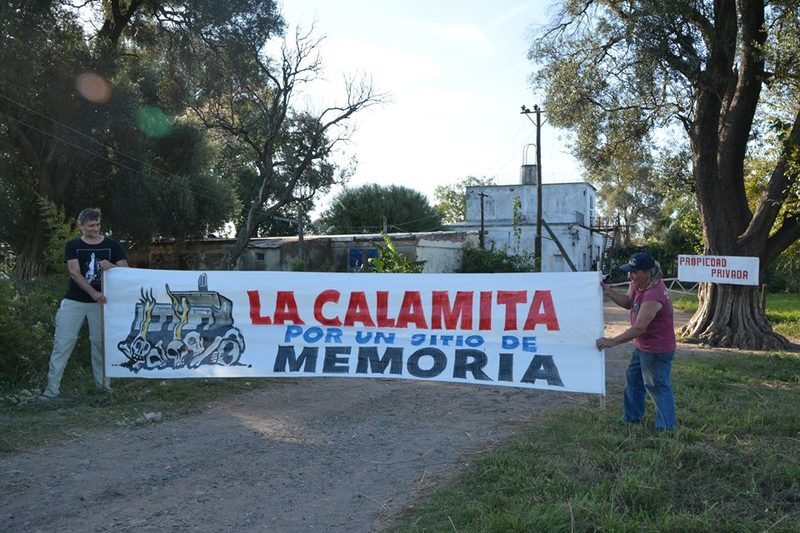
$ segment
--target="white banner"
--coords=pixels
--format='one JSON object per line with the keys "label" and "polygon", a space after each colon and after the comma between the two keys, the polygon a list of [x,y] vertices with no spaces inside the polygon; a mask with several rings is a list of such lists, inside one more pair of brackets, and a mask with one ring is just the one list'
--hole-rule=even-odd
{"label": "white banner", "polygon": [[105,272],[104,338],[107,376],[112,378],[267,377],[374,377],[458,382],[605,394],[604,353],[596,350],[595,341],[603,332],[602,294],[598,272],[522,274],[375,274],[217,271],[199,272],[115,268]]}
{"label": "white banner", "polygon": [[759,285],[759,257],[729,256],[716,256],[678,255],[678,277],[679,281],[696,282],[709,282],[721,284],[750,285]]}

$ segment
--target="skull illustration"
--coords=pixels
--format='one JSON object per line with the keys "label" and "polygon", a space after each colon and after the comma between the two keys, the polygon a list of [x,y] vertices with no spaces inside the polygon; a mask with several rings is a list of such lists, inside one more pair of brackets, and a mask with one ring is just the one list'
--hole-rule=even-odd
{"label": "skull illustration", "polygon": [[166,367],[167,363],[158,348],[151,348],[149,352],[145,356],[145,362],[144,366],[149,370]]}
{"label": "skull illustration", "polygon": [[189,356],[193,358],[199,354],[204,350],[204,342],[202,337],[197,331],[193,331],[186,334],[183,340],[186,346]]}
{"label": "skull illustration", "polygon": [[238,362],[244,349],[244,339],[240,331],[236,328],[230,328],[226,333],[215,355],[215,363],[221,365],[234,365]]}
{"label": "skull illustration", "polygon": [[184,342],[176,339],[171,341],[167,346],[166,353],[169,361],[172,361],[172,368],[182,368],[186,363],[185,358],[188,352],[188,348]]}
{"label": "skull illustration", "polygon": [[131,347],[131,350],[134,355],[140,358],[144,358],[151,350],[151,346],[149,342],[145,339],[141,337],[136,337]]}

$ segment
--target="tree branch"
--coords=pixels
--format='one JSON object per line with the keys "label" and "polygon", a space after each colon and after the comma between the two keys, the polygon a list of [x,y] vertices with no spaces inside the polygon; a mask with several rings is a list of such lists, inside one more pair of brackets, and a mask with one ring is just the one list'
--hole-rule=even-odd
{"label": "tree branch", "polygon": [[143,2],[143,0],[131,0],[124,13],[122,10],[120,0],[111,0],[110,11],[110,17],[106,19],[98,34],[99,35],[108,39],[115,48],[121,35],[124,30],[125,30],[134,14]]}
{"label": "tree branch", "polygon": [[[769,179],[766,189],[759,200],[757,208],[744,234],[740,237],[739,242],[746,248],[751,247],[751,243],[763,240],[770,232],[777,218],[781,208],[790,190],[797,180],[797,176],[790,172],[788,160],[791,156],[791,151],[800,146],[800,110],[799,108],[790,132],[783,144],[783,149],[780,157]],[[778,256],[785,248],[778,247],[784,242],[779,239],[773,240],[774,234],[767,242],[766,249],[761,252],[762,256]]]}

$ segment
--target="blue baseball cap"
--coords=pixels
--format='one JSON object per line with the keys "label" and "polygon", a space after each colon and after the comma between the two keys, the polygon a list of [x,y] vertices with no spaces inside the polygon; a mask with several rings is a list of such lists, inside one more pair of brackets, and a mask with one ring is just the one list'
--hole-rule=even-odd
{"label": "blue baseball cap", "polygon": [[649,270],[655,266],[655,262],[653,258],[645,252],[640,252],[632,255],[627,263],[621,266],[620,269],[625,272],[631,272]]}

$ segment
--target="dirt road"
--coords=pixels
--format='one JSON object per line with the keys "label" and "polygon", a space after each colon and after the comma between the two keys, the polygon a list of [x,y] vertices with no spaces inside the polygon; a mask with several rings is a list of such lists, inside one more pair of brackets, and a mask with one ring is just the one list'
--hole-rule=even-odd
{"label": "dirt road", "polygon": [[[322,531],[363,532],[378,530],[386,520],[426,489],[447,479],[524,426],[534,424],[538,414],[553,407],[574,404],[600,406],[597,397],[497,387],[375,379],[319,378],[299,380],[276,380],[272,386],[212,403],[201,414],[166,422],[97,433],[78,442],[51,446],[0,457],[0,531]],[[630,345],[607,351],[608,394],[618,394]],[[625,313],[607,306],[606,319],[614,332],[624,327]]]}

